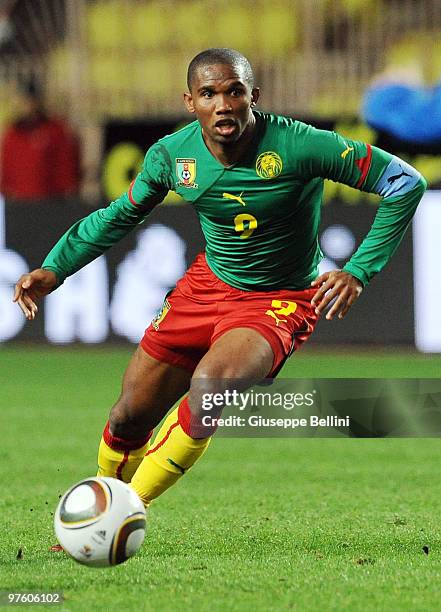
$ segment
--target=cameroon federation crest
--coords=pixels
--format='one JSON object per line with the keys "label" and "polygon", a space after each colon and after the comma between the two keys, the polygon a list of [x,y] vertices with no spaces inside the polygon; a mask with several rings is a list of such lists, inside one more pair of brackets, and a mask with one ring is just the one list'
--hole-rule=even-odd
{"label": "cameroon federation crest", "polygon": [[196,158],[176,158],[176,172],[178,180],[176,185],[189,188],[196,188],[199,186],[195,183],[196,177]]}
{"label": "cameroon federation crest", "polygon": [[281,157],[276,153],[272,151],[268,151],[259,155],[256,161],[256,172],[260,178],[268,180],[276,178],[282,172],[283,164]]}

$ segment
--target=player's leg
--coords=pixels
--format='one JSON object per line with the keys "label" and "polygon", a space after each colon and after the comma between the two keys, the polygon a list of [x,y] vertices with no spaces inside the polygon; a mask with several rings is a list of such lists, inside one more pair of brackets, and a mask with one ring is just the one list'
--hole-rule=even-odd
{"label": "player's leg", "polygon": [[98,475],[115,477],[129,482],[146,453],[153,430],[173,405],[189,388],[191,375],[185,369],[173,366],[155,359],[146,353],[142,348],[138,347],[130,361],[123,378],[121,395],[112,409],[101,440],[98,455]]}
{"label": "player's leg", "polygon": [[[313,331],[317,318],[310,302],[314,290],[249,294],[229,288],[227,298],[217,297],[214,327],[210,340],[210,347],[195,367],[189,394],[167,418],[151,449],[141,463],[132,480],[131,484],[146,504],[159,495],[180,478],[197,460],[207,448],[213,431],[208,431],[201,421],[202,411],[201,397],[203,393],[217,393],[225,390],[233,378],[236,389],[240,390],[253,382],[269,376],[275,377],[288,356],[305,342]],[[241,303],[243,296],[247,302]]]}
{"label": "player's leg", "polygon": [[147,453],[134,475],[131,484],[146,505],[176,482],[182,475],[188,471],[207,449],[215,429],[210,430],[202,426],[202,394],[223,392],[231,379],[240,379],[244,381],[259,380],[267,376],[273,367],[274,355],[271,345],[257,330],[245,328],[236,328],[226,332],[214,342],[212,346],[199,363],[193,375],[189,393],[166,419],[152,447]]}
{"label": "player's leg", "polygon": [[[146,453],[153,428],[158,424],[171,407],[189,388],[191,375],[186,369],[173,366],[155,359],[146,353],[142,348],[138,347],[131,359],[123,378],[121,395],[112,409],[101,440],[98,455],[98,476],[110,476],[129,482]],[[50,547],[51,552],[60,552],[64,549],[59,543]],[[154,470],[149,476],[154,482],[159,476]]]}
{"label": "player's leg", "polygon": [[[131,483],[145,503],[155,498],[175,482],[191,467],[207,448],[212,433],[201,422],[202,410],[201,393],[215,393],[224,391],[234,378],[234,386],[239,390],[251,382],[270,376],[275,377],[288,356],[305,342],[313,331],[317,317],[311,305],[312,290],[258,293],[250,301],[250,294],[246,293],[246,303],[239,309],[237,301],[230,298],[244,297],[240,291],[234,296],[230,287],[227,300],[217,300],[217,314],[209,350],[200,360],[194,371],[189,395],[182,400],[178,408],[172,412],[166,421],[152,448],[141,463]],[[155,481],[149,478],[155,468]]]}

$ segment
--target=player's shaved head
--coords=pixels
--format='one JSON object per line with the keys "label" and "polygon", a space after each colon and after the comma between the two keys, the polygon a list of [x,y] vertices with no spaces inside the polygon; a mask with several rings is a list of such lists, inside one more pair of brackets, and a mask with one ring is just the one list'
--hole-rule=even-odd
{"label": "player's shaved head", "polygon": [[233,49],[227,48],[211,48],[201,52],[193,58],[189,65],[187,75],[187,84],[190,91],[196,74],[199,68],[215,64],[222,64],[231,66],[241,73],[245,82],[253,89],[254,83],[254,78],[252,69],[248,59],[239,52]]}

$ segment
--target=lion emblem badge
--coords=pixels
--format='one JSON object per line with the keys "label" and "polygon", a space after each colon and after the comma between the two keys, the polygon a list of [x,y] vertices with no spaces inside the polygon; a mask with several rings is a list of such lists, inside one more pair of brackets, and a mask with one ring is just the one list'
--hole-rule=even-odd
{"label": "lion emblem badge", "polygon": [[256,162],[256,172],[260,178],[267,180],[276,178],[282,171],[283,167],[283,163],[281,157],[276,153],[272,151],[268,151],[259,155]]}

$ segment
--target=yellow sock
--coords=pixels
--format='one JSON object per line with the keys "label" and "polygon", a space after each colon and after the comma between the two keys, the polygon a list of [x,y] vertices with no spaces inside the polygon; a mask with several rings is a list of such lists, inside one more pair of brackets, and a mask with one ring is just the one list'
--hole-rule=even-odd
{"label": "yellow sock", "polygon": [[130,484],[145,504],[147,505],[171,486],[188,471],[203,454],[209,445],[211,437],[196,439],[189,436],[182,428],[188,429],[185,425],[185,421],[181,416],[183,412],[190,413],[186,397],[177,409],[173,410],[166,419],[156,437],[154,443],[140,464],[133,477]]}
{"label": "yellow sock", "polygon": [[151,433],[144,438],[136,441],[130,440],[125,440],[111,435],[109,429],[109,424],[107,423],[103,433],[99,447],[98,456],[98,476],[106,476],[116,478],[127,483],[131,480],[133,475],[146,454],[150,443]]}

